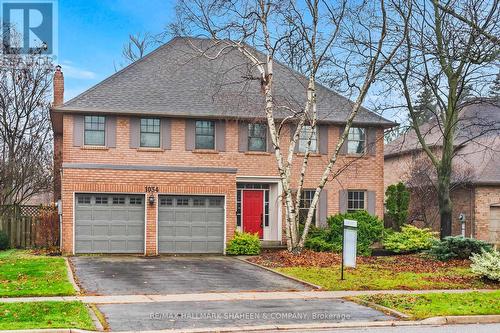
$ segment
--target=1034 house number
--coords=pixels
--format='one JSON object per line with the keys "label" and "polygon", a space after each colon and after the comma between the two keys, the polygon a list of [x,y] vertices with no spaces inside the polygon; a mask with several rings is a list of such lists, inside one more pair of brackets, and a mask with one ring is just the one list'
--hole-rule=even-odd
{"label": "1034 house number", "polygon": [[159,192],[159,187],[157,186],[145,186],[145,192]]}

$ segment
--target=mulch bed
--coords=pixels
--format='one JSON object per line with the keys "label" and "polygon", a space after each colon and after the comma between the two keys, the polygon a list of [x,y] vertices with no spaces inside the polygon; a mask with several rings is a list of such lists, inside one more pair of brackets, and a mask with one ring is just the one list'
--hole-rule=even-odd
{"label": "mulch bed", "polygon": [[[467,260],[453,260],[446,262],[437,261],[425,256],[413,254],[404,255],[377,257],[368,257],[360,256],[356,259],[359,264],[367,264],[375,268],[389,269],[394,272],[404,272],[431,273],[443,269],[457,267],[469,267],[471,261]],[[308,250],[304,250],[300,255],[295,255],[285,250],[278,251],[264,251],[260,256],[249,258],[250,261],[270,268],[283,267],[293,267],[297,266],[306,267],[329,267],[341,264],[341,255],[337,253],[321,252],[316,252]]]}
{"label": "mulch bed", "polygon": [[[296,266],[311,267],[328,267],[341,264],[341,258],[340,254],[327,252],[316,252],[309,250],[304,250],[300,255],[295,255],[286,250],[281,250],[277,251],[273,250],[268,250],[263,252],[258,256],[247,259],[252,262],[263,266],[272,268],[279,267],[292,267]],[[361,257],[359,262],[368,263],[373,262],[375,258],[369,257]]]}

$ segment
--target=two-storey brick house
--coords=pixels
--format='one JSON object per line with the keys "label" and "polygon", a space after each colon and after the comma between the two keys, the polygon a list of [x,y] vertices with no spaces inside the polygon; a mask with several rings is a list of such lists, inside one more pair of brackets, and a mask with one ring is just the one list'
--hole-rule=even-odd
{"label": "two-storey brick house", "polygon": [[[63,103],[63,80],[61,68],[57,69],[54,79],[54,104],[51,113],[55,136],[56,196],[62,199],[62,249],[64,253],[143,253],[147,255],[166,253],[222,253],[236,230],[258,233],[262,241],[283,242],[284,210],[274,154],[268,133],[262,107],[263,100],[258,81],[248,79],[249,66],[244,56],[236,50],[228,50],[215,59],[202,56],[193,47],[194,43],[201,48],[211,44],[209,40],[189,38],[175,38],[142,59],[128,66],[70,101]],[[328,183],[322,194],[316,216],[316,224],[324,223],[328,215],[349,210],[364,209],[379,216],[383,215],[383,129],[392,126],[392,122],[364,109],[359,114],[336,168],[349,164],[348,168],[334,181]],[[332,153],[349,112],[351,101],[320,85],[317,90],[319,122],[312,145],[313,150],[306,179],[303,206],[307,206],[314,188]],[[277,62],[274,76],[277,98],[284,103],[302,103],[306,78]],[[290,134],[281,134],[283,149],[288,145]],[[299,142],[297,149],[298,156],[304,144]],[[284,132],[289,131],[291,126],[284,126]]]}

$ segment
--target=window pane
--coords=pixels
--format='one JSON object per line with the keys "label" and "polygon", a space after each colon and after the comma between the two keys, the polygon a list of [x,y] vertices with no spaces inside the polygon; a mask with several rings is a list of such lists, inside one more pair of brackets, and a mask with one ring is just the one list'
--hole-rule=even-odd
{"label": "window pane", "polygon": [[84,144],[87,145],[103,145],[105,144],[104,135],[104,131],[86,130],[85,133],[85,140]]}
{"label": "window pane", "polygon": [[309,138],[312,132],[312,134],[311,141],[309,149],[310,152],[317,152],[317,135],[316,128],[312,129],[312,127],[305,124],[302,128],[299,136],[298,149],[299,152],[305,152]]}
{"label": "window pane", "polygon": [[362,128],[353,127],[349,129],[347,148],[347,152],[350,154],[360,154],[364,153],[365,145],[365,130],[366,129]]}
{"label": "window pane", "polygon": [[249,138],[248,146],[248,150],[251,151],[265,151],[266,149],[266,143],[265,139],[259,138]]}
{"label": "window pane", "polygon": [[195,149],[215,149],[215,123],[212,121],[196,121],[195,130]]}
{"label": "window pane", "polygon": [[140,146],[143,147],[160,147],[160,137],[159,133],[141,133],[140,140]]}
{"label": "window pane", "polygon": [[84,116],[84,145],[105,145],[105,116]]}
{"label": "window pane", "polygon": [[214,149],[214,137],[212,136],[205,136],[197,135],[196,138],[196,143],[195,148],[198,149]]}
{"label": "window pane", "polygon": [[248,124],[248,151],[266,151],[266,142],[267,126],[264,124]]}
{"label": "window pane", "polygon": [[357,210],[361,210],[365,209],[365,192],[363,191],[348,191],[348,200],[347,204],[348,212],[353,212]]}

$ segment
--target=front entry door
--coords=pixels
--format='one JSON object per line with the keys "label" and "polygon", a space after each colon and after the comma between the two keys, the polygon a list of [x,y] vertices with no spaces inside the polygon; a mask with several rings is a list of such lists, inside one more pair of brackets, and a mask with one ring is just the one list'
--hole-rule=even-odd
{"label": "front entry door", "polygon": [[243,190],[243,227],[244,231],[253,234],[258,233],[260,239],[264,238],[263,237],[263,191],[257,190]]}

